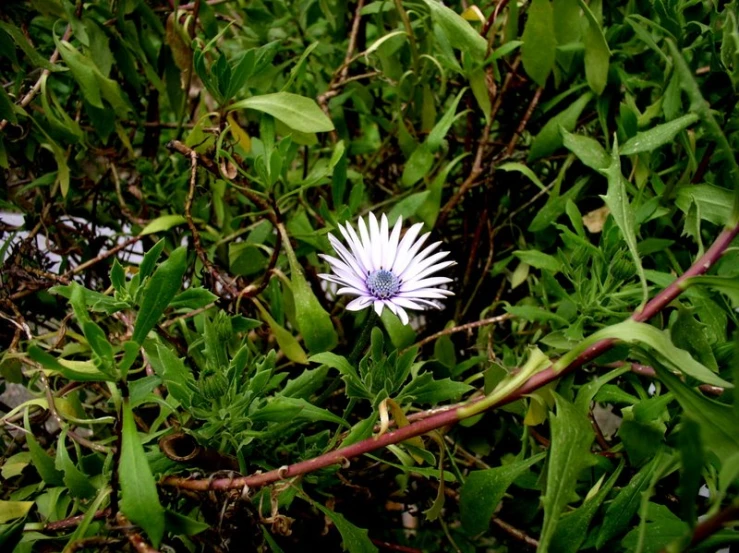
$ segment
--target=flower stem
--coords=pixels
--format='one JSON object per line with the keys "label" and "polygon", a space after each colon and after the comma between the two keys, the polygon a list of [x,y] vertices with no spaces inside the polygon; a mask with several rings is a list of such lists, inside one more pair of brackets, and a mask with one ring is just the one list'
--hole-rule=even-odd
{"label": "flower stem", "polygon": [[348,360],[351,365],[355,365],[361,357],[369,342],[373,328],[377,325],[379,318],[374,310],[371,309],[363,325],[363,327],[348,358]]}

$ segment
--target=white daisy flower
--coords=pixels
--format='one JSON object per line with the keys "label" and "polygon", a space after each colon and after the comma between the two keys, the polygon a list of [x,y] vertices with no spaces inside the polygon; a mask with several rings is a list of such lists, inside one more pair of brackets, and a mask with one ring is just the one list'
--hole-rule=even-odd
{"label": "white daisy flower", "polygon": [[383,214],[379,222],[374,214],[369,213],[369,225],[360,217],[358,221],[359,235],[349,223],[339,229],[348,245],[348,249],[334,236],[329,233],[328,237],[339,258],[321,254],[331,267],[333,274],[318,274],[321,278],[342,286],[337,293],[358,296],[347,304],[347,310],[357,311],[372,305],[379,316],[385,306],[400,318],[403,324],[407,324],[409,319],[406,309],[422,310],[430,308],[442,308],[438,301],[454,294],[450,291],[437,286],[451,282],[451,278],[430,275],[455,264],[455,261],[441,261],[450,252],[435,252],[442,242],[434,243],[421,250],[430,233],[418,237],[423,223],[414,224],[401,239],[401,217],[390,231],[387,217]]}

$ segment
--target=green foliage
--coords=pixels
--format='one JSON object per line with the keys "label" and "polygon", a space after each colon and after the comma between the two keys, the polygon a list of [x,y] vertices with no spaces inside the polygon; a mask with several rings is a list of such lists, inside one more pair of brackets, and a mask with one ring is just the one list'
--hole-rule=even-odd
{"label": "green foliage", "polygon": [[[308,542],[328,551],[372,552],[384,548],[430,551],[519,551],[536,541],[539,551],[683,551],[698,536],[708,552],[736,541],[736,530],[712,522],[736,516],[739,486],[738,322],[739,120],[739,19],[736,2],[532,0],[522,2],[279,0],[173,3],[46,0],[4,3],[0,24],[0,283],[0,477],[0,550],[25,552],[154,546],[179,551],[302,551]],[[455,294],[404,323],[390,309],[349,311],[344,291],[322,278],[336,253],[327,236],[370,212],[424,227],[415,254],[449,251],[446,287]]]}

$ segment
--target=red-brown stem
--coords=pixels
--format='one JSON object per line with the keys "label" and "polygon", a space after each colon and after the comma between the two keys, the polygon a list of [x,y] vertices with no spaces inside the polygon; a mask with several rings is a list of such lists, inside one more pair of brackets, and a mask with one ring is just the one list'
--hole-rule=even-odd
{"label": "red-brown stem", "polygon": [[709,537],[722,529],[724,525],[732,521],[739,519],[739,503],[735,502],[734,503],[710,518],[704,520],[695,527],[691,541],[690,548],[694,547],[705,540]]}
{"label": "red-brown stem", "polygon": [[[309,473],[332,465],[343,464],[348,460],[458,422],[462,420],[459,409],[455,408],[440,412],[396,430],[329,452],[314,458],[267,472],[244,477],[197,480],[173,476],[167,477],[160,483],[163,485],[198,491],[235,489],[260,487],[278,481]],[[642,311],[633,315],[634,320],[643,321],[659,312],[678,296],[683,290],[682,285],[686,278],[702,274],[714,265],[739,232],[739,225],[731,229],[724,230],[709,249],[685,273],[648,303]],[[489,408],[492,409],[513,402],[586,364],[607,351],[617,342],[612,339],[604,339],[592,345],[583,352],[571,363],[561,371],[555,371],[551,366],[533,376],[520,387]]]}
{"label": "red-brown stem", "polygon": [[683,292],[682,286],[686,279],[706,273],[719,259],[723,253],[730,245],[739,232],[739,224],[732,228],[724,229],[711,246],[698,261],[697,261],[682,275],[656,296],[646,305],[642,311],[634,313],[631,318],[636,321],[643,322],[651,318],[663,309],[679,295]]}

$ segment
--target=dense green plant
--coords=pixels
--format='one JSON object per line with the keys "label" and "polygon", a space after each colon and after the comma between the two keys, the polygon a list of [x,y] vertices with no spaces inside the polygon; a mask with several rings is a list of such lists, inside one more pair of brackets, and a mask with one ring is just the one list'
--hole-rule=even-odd
{"label": "dense green plant", "polygon": [[[478,4],[429,0],[202,0],[179,2],[36,0],[4,3],[0,14],[0,165],[3,169],[0,316],[1,465],[0,546],[7,551],[107,550],[302,551],[307,546],[350,551],[715,551],[739,540],[739,404],[733,386],[739,375],[739,248],[739,115],[739,15],[736,3],[705,0],[529,0]],[[414,311],[407,326],[390,310],[348,310],[346,298],[320,276],[332,269],[320,254],[336,255],[327,235],[371,212],[424,226],[458,264],[443,271],[454,280],[440,310]]]}

